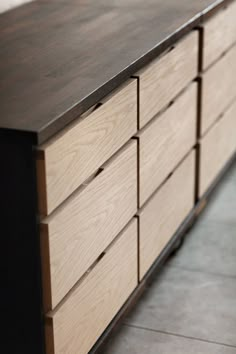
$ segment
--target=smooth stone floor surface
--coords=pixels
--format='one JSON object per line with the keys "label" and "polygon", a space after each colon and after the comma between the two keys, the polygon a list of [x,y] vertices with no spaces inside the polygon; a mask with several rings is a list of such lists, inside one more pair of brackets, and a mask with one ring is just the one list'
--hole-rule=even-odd
{"label": "smooth stone floor surface", "polygon": [[103,353],[108,354],[204,354],[236,354],[236,162],[217,188],[207,207],[188,234],[182,247],[176,254],[172,256],[138,303],[119,331],[113,335]]}

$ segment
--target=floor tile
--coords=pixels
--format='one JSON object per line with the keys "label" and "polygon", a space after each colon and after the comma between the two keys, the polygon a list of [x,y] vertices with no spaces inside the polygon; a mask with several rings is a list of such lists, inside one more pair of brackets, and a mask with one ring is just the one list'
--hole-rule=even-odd
{"label": "floor tile", "polygon": [[103,354],[210,354],[236,354],[236,163],[216,190],[214,195],[210,200],[206,209],[189,233],[183,246],[169,261],[144,295],[132,313],[125,321],[129,325],[124,325],[117,334],[113,336]]}
{"label": "floor tile", "polygon": [[222,222],[236,222],[236,163],[227,175],[226,175],[224,180],[217,187],[205,210],[200,217],[202,224],[209,221]]}
{"label": "floor tile", "polygon": [[236,220],[235,223],[215,222],[201,223],[203,222],[197,222],[188,234],[183,245],[175,255],[170,258],[168,264],[181,267],[185,269],[196,270],[236,277]]}
{"label": "floor tile", "polygon": [[164,334],[132,327],[124,326],[114,337],[113,336],[102,354],[174,354],[224,354],[236,354],[236,348],[228,347],[216,344],[199,341],[167,334]]}
{"label": "floor tile", "polygon": [[210,275],[205,273],[182,270],[170,267],[165,267],[160,275],[144,295],[139,304],[127,320],[126,323],[142,327],[201,339],[236,346],[236,279],[233,279],[220,276]]}

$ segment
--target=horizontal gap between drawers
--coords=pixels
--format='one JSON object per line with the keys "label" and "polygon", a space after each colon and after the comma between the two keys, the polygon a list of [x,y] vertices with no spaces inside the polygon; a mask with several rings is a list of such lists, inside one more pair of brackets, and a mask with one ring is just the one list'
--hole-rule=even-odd
{"label": "horizontal gap between drawers", "polygon": [[163,108],[156,114],[140,129],[139,130],[135,136],[135,137],[139,137],[140,134],[144,131],[149,128],[149,127],[152,123],[166,112],[178,99],[179,98],[187,91],[194,82],[198,82],[198,76],[191,81],[189,83],[185,88],[178,93],[174,98],[169,101],[167,105]]}
{"label": "horizontal gap between drawers", "polygon": [[132,222],[134,218],[138,218],[136,217],[138,216],[134,215],[133,216],[130,220],[116,236],[108,246],[97,258],[93,263],[87,270],[78,280],[57,305],[51,310],[49,312],[45,313],[46,318],[51,318],[63,305],[71,295],[81,284],[96,266],[106,254],[109,250],[114,245],[121,235],[122,235]]}
{"label": "horizontal gap between drawers", "polygon": [[95,172],[86,179],[74,192],[70,195],[59,205],[47,216],[39,216],[40,222],[43,223],[46,221],[48,222],[51,218],[61,210],[67,204],[74,198],[76,194],[81,193],[87,188],[92,181],[96,178],[104,171],[104,167],[99,167],[101,168],[98,168],[96,172]]}
{"label": "horizontal gap between drawers", "polygon": [[236,94],[235,96],[231,102],[225,107],[224,111],[220,113],[214,121],[201,136],[199,134],[198,142],[200,142],[209,132],[218,122],[222,120],[227,112],[231,107],[232,106],[233,106],[236,101]]}
{"label": "horizontal gap between drawers", "polygon": [[75,195],[85,190],[93,180],[99,176],[107,167],[119,154],[122,150],[126,148],[131,142],[133,138],[129,140],[117,151],[100,167],[82,183],[79,187],[74,190],[72,194],[71,194],[59,205],[47,216],[41,215],[39,215],[39,219],[42,224],[45,220],[49,220],[59,211],[75,197]]}
{"label": "horizontal gap between drawers", "polygon": [[[222,52],[220,56],[216,57],[214,61],[203,70],[203,68],[201,72],[201,73],[205,73],[209,70],[221,60],[236,46],[236,40],[234,43],[229,46],[226,50]],[[204,48],[203,49],[204,51]]]}
{"label": "horizontal gap between drawers", "polygon": [[139,209],[137,213],[137,216],[139,216],[142,211],[149,202],[154,198],[156,194],[163,186],[171,177],[179,167],[184,161],[187,157],[189,155],[190,155],[193,150],[197,148],[197,142],[184,156],[178,163],[174,168],[171,173],[169,173],[167,177],[165,179],[155,190],[151,195],[144,203]]}

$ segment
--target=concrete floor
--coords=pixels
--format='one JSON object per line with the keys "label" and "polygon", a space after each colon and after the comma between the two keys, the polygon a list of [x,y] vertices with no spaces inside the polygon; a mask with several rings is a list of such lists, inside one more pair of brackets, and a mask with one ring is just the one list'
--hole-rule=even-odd
{"label": "concrete floor", "polygon": [[110,340],[104,354],[192,354],[236,354],[236,164],[235,164],[217,189],[207,208],[189,233],[183,246],[167,263],[157,278],[146,292],[120,330]]}

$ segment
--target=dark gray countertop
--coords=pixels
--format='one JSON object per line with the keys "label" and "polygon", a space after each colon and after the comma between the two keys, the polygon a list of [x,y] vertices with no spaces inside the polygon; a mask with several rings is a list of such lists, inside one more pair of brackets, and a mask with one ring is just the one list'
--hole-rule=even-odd
{"label": "dark gray countertop", "polygon": [[161,53],[187,32],[197,25],[214,10],[228,2],[227,0],[114,0],[40,0],[0,15],[0,131],[22,132],[34,139],[34,143],[41,143],[50,137],[97,102],[133,74]]}

